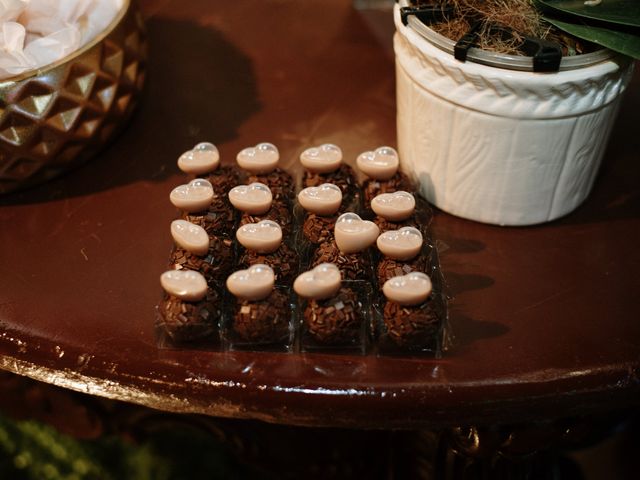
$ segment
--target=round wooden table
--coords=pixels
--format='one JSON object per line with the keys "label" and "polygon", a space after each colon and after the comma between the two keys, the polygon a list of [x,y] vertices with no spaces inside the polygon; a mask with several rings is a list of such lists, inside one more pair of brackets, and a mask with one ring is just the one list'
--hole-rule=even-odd
{"label": "round wooden table", "polygon": [[359,152],[395,142],[394,63],[390,42],[393,27],[390,12],[358,12],[347,1],[315,2],[194,2],[145,2],[150,49],[148,85],[137,115],[119,139],[91,163],[47,185],[0,198],[0,368],[57,386],[168,411],[258,420],[288,425],[386,429],[505,425],[603,413],[640,404],[640,168],[637,123],[640,95],[638,74],[627,92],[593,192],[584,205],[564,219],[537,227],[503,228],[475,223],[437,212],[433,227],[451,297],[450,320],[453,343],[442,359],[336,355],[264,353],[158,349],[154,333],[154,309],[161,295],[158,277],[164,269],[171,246],[168,225],[177,213],[168,200],[168,192],[187,178],[175,167],[178,155],[201,140],[217,143],[224,161],[233,161],[238,150],[265,140],[278,144],[286,166],[292,164],[304,147],[329,141],[340,145],[351,162]]}

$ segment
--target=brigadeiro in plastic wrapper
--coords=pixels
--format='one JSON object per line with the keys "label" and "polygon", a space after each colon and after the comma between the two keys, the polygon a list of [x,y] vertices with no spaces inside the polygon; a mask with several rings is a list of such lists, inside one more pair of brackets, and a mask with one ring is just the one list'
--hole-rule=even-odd
{"label": "brigadeiro in plastic wrapper", "polygon": [[370,254],[367,250],[376,240],[379,234],[379,228],[371,221],[362,220],[356,213],[348,212],[340,216],[336,221],[334,231],[334,241],[326,242],[317,247],[313,257],[312,265],[316,266],[323,263],[333,263],[338,266],[345,280],[364,280],[370,278],[371,268]]}
{"label": "brigadeiro in plastic wrapper", "polygon": [[319,146],[306,149],[300,156],[300,161],[305,169],[303,183],[304,187],[315,187],[327,183],[334,184],[340,188],[345,198],[349,201],[358,195],[359,190],[355,174],[349,166],[343,163],[343,156],[342,151],[338,146],[331,144],[324,144]]}
{"label": "brigadeiro in plastic wrapper", "polygon": [[217,339],[218,325],[220,317],[220,295],[215,290],[208,288],[207,281],[201,273],[189,270],[170,270],[161,275],[161,284],[165,291],[165,295],[157,308],[158,317],[156,325],[162,335],[166,336],[170,341],[177,344],[207,339]]}
{"label": "brigadeiro in plastic wrapper", "polygon": [[236,233],[237,240],[245,248],[239,258],[239,266],[246,267],[256,264],[265,264],[271,267],[275,274],[277,284],[290,284],[297,273],[297,267],[299,263],[297,253],[283,241],[283,235],[282,230],[276,222],[269,220],[263,220],[256,223],[245,224],[238,229]]}
{"label": "brigadeiro in plastic wrapper", "polygon": [[366,338],[365,331],[367,320],[364,306],[355,290],[343,285],[339,268],[335,264],[324,263],[298,276],[294,283],[294,289],[298,296],[304,299],[302,314],[303,332],[301,341],[303,349],[310,349],[328,347],[345,347],[366,348]]}
{"label": "brigadeiro in plastic wrapper", "polygon": [[342,215],[337,219],[334,230],[334,241],[326,242],[317,247],[313,255],[312,266],[316,266],[323,263],[333,263],[340,269],[344,280],[362,280],[369,279],[371,274],[371,263],[370,256],[367,250],[376,240],[379,234],[379,228],[371,221],[362,220],[357,214],[349,212]]}
{"label": "brigadeiro in plastic wrapper", "polygon": [[216,194],[212,185],[208,180],[197,178],[184,185],[180,185],[172,190],[170,194],[170,200],[172,204],[181,210],[183,219],[200,226],[210,235],[228,235],[235,227],[235,216],[231,205],[226,202],[224,198]]}
{"label": "brigadeiro in plastic wrapper", "polygon": [[241,348],[245,346],[267,345],[275,347],[290,348],[292,337],[292,307],[289,295],[281,289],[274,288],[275,276],[273,271],[268,265],[258,264],[252,266],[245,270],[240,270],[233,273],[227,278],[227,289],[236,297],[228,333],[232,348]]}
{"label": "brigadeiro in plastic wrapper", "polygon": [[392,193],[398,191],[406,191],[413,192],[414,188],[412,183],[408,176],[407,176],[399,170],[399,159],[398,154],[395,149],[386,146],[382,146],[373,151],[362,152],[357,158],[356,163],[359,170],[368,177],[364,182],[363,188],[365,207],[369,208],[371,200],[378,195],[384,193]]}
{"label": "brigadeiro in plastic wrapper", "polygon": [[391,230],[383,233],[377,238],[376,243],[379,250],[383,256],[377,264],[376,271],[379,285],[383,285],[385,282],[393,277],[405,275],[414,271],[427,272],[429,267],[429,256],[424,252],[425,248],[422,234],[419,230],[413,227],[403,227],[397,230]]}
{"label": "brigadeiro in plastic wrapper", "polygon": [[381,194],[374,197],[371,203],[371,208],[376,215],[373,221],[379,227],[381,232],[392,230],[396,230],[403,227],[409,226],[421,229],[425,228],[422,224],[424,220],[421,222],[416,214],[416,200],[413,194],[405,191],[397,191],[399,192]]}
{"label": "brigadeiro in plastic wrapper", "polygon": [[337,218],[337,213],[341,210],[343,203],[343,198],[341,189],[333,184],[326,183],[315,187],[308,187],[300,191],[297,197],[300,205],[306,212],[302,228],[303,236],[310,242],[314,244],[319,244],[333,239],[333,232]]}
{"label": "brigadeiro in plastic wrapper", "polygon": [[277,222],[286,236],[290,235],[292,228],[292,214],[288,203],[284,202],[274,202],[272,193],[269,187],[265,184],[256,182],[248,185],[240,185],[236,186],[230,190],[228,195],[231,203],[234,207],[242,212],[240,223],[241,226],[246,224],[257,223],[262,220],[269,220]]}
{"label": "brigadeiro in plastic wrapper", "polygon": [[433,293],[431,279],[427,274],[420,272],[413,272],[405,275],[391,278],[383,285],[383,292],[387,300],[383,309],[383,323],[379,338],[379,347],[382,352],[430,351],[436,353],[440,351],[443,329],[446,316],[445,307],[439,300],[440,296]]}
{"label": "brigadeiro in plastic wrapper", "polygon": [[178,167],[183,171],[205,179],[211,184],[213,189],[220,197],[224,199],[227,193],[233,186],[237,185],[239,180],[237,170],[231,166],[220,166],[220,155],[218,149],[214,144],[207,142],[201,142],[192,149],[185,152],[178,158]]}
{"label": "brigadeiro in plastic wrapper", "polygon": [[[171,233],[179,247],[173,250],[170,257],[170,265],[177,270],[184,269],[198,271],[203,274],[209,285],[219,285],[227,277],[234,265],[234,256],[232,242],[229,238],[212,237],[208,236],[202,227],[190,223],[184,220],[175,220],[171,226]],[[194,251],[195,239],[203,236],[201,250]],[[202,230],[201,234],[197,233],[198,229]]]}
{"label": "brigadeiro in plastic wrapper", "polygon": [[276,146],[270,143],[262,142],[253,147],[248,147],[239,152],[236,158],[238,165],[244,170],[251,174],[248,179],[249,183],[261,183],[267,185],[270,189],[273,195],[273,199],[275,203],[280,203],[284,201],[288,204],[293,197],[295,190],[294,180],[290,174],[277,166],[280,158],[279,151]]}

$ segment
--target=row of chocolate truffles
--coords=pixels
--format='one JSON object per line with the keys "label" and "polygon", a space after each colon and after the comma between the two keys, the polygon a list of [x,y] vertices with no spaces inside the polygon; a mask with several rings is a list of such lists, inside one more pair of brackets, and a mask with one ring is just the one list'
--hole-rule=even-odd
{"label": "row of chocolate truffles", "polygon": [[[316,187],[328,183],[336,185],[347,199],[353,198],[359,191],[357,179],[353,169],[343,162],[343,151],[336,145],[327,143],[304,150],[300,155],[299,160],[305,171],[303,181],[304,187]],[[290,174],[278,167],[280,155],[276,145],[264,142],[244,149],[236,156],[237,165],[243,170],[249,172],[248,183],[261,183],[269,186],[276,201],[293,198],[295,189],[293,179]],[[413,189],[412,184],[406,175],[399,171],[399,155],[392,147],[382,146],[373,151],[366,151],[357,156],[356,162],[358,169],[367,177],[363,186],[366,207],[377,194]],[[179,164],[183,171],[200,174],[208,172],[211,183],[215,186],[222,186],[225,192],[238,180],[236,172],[228,168],[218,169],[219,155],[216,146],[204,142],[182,155]],[[194,162],[195,157],[203,162],[195,168],[189,168],[187,158]],[[202,158],[210,158],[207,164]]]}
{"label": "row of chocolate truffles", "polygon": [[[335,184],[346,198],[354,197],[358,191],[358,183],[353,169],[344,163],[342,150],[334,144],[325,144],[307,149],[300,154],[300,161],[305,170],[303,181],[304,187],[316,187],[328,183]],[[270,143],[265,142],[244,149],[237,154],[236,161],[241,170],[248,173],[247,183],[262,183],[269,187],[276,202],[294,197],[294,181],[290,174],[278,167],[280,155],[276,146]],[[391,147],[383,146],[375,150],[361,153],[356,160],[357,167],[367,177],[363,186],[366,207],[378,194],[412,190],[412,184],[406,175],[399,171],[399,160],[397,152]],[[182,171],[207,179],[218,194],[224,197],[229,190],[240,183],[239,172],[232,166],[220,166],[220,155],[216,146],[210,143],[204,142],[198,144],[192,149],[182,154],[178,160],[178,166]]]}
{"label": "row of chocolate truffles", "polygon": [[[357,293],[351,283],[342,281],[340,270],[336,265],[327,262],[299,275],[293,284],[295,293],[304,300],[302,314],[304,328],[317,344],[331,346],[352,345],[358,342],[367,320]],[[248,268],[234,272],[226,280],[226,288],[235,298],[231,319],[231,329],[238,342],[251,345],[287,343],[292,335],[291,313],[289,294],[275,286],[275,274],[268,265],[257,264]],[[385,283],[382,289],[386,300],[383,312],[384,335],[392,339],[398,345],[415,343],[417,337],[426,342],[436,331],[440,319],[430,300],[432,286],[429,276],[420,272],[414,272],[407,275],[392,278]],[[217,325],[216,315],[220,315],[220,293],[213,290],[200,272],[186,270],[171,270],[161,274],[161,284],[171,299],[172,312],[177,316],[197,315],[197,322],[186,322],[192,325]]]}
{"label": "row of chocolate truffles", "polygon": [[[231,221],[223,223],[219,222],[212,228],[206,229],[208,233],[215,234],[224,228],[224,234],[230,236],[235,229],[235,224],[231,220],[236,218],[236,211],[240,211],[239,228],[236,237],[242,247],[237,263],[242,266],[247,266],[257,263],[266,263],[275,269],[279,282],[290,282],[295,274],[296,260],[295,255],[286,242],[281,242],[282,238],[288,238],[292,232],[291,196],[294,191],[294,183],[292,177],[286,172],[278,167],[280,156],[278,149],[272,144],[264,142],[253,147],[245,148],[236,155],[238,169],[230,170],[220,166],[220,156],[216,147],[209,143],[202,143],[181,155],[178,161],[179,168],[186,172],[207,177],[196,179],[186,186],[179,187],[171,194],[180,193],[183,205],[191,196],[196,204],[201,198],[204,203],[211,202],[208,207],[209,213],[213,207]],[[279,239],[276,244],[271,240],[261,243],[255,240],[261,235]],[[211,194],[210,188],[205,196],[203,185],[205,181],[214,191],[223,192],[224,195]],[[245,179],[247,184],[237,185],[241,178]],[[193,215],[183,216],[187,220],[192,220]],[[200,217],[195,217],[196,224]],[[276,245],[274,249],[268,245]],[[238,172],[246,174],[241,176]]]}
{"label": "row of chocolate truffles", "polygon": [[[329,297],[324,297],[323,283],[328,277],[321,276],[332,270],[338,271],[337,278],[356,279],[364,269],[367,257],[361,253],[375,243],[386,258],[378,264],[383,265],[388,261],[400,266],[400,273],[427,269],[416,265],[423,246],[423,236],[418,228],[406,227],[381,233],[375,222],[363,220],[355,213],[344,213],[336,222],[331,252],[335,252],[335,264],[317,260],[311,278],[307,273],[297,279],[293,286],[300,296],[312,299],[305,310],[305,324],[308,331],[319,344],[346,344],[355,339],[363,324],[364,318],[355,292],[347,287]],[[203,275],[195,285],[218,285],[221,272],[229,269],[232,255],[224,256],[225,262],[212,251],[216,237],[210,238],[203,228],[182,220],[175,220],[171,226],[171,232],[177,246],[176,252],[184,252],[190,260],[190,264],[173,266],[180,269],[178,273],[166,272],[163,285],[167,293],[162,310],[165,315],[163,323],[172,338],[184,337],[184,332],[193,335],[202,319],[213,315],[212,304],[218,299],[212,292],[198,299],[201,303],[180,305],[179,300],[192,300],[196,292],[189,288],[189,283],[194,281],[194,272],[183,272],[183,268]],[[250,267],[228,278],[249,278],[264,279],[265,272],[282,283],[290,281],[295,276],[298,257],[290,248],[282,244],[282,229],[273,220],[262,220],[257,223],[243,225],[236,232],[236,239],[247,250],[239,264]],[[260,297],[261,303],[250,303],[258,299],[254,291],[239,294],[230,287],[230,291],[243,299],[234,313],[233,329],[242,341],[250,343],[270,343],[280,341],[287,330],[287,293],[275,289],[269,299]],[[385,307],[384,323],[401,332],[413,332],[428,319],[429,326],[437,325],[437,318],[428,307],[426,317],[424,312],[409,310],[404,306]],[[388,289],[400,282],[413,281],[413,277],[403,275],[387,278],[390,268],[378,273],[380,284]],[[301,279],[317,279],[316,291],[309,290],[314,286],[307,281],[307,290],[298,291]],[[179,278],[184,278],[181,289],[171,291],[166,285],[175,285]],[[406,315],[411,328],[397,319]],[[400,305],[405,305],[407,301],[395,301]],[[244,208],[234,199],[232,203]],[[181,298],[182,292],[186,292],[187,297]]]}
{"label": "row of chocolate truffles", "polygon": [[[381,285],[390,277],[389,273],[400,269],[404,272],[426,270],[426,260],[420,255],[424,242],[420,229],[412,225],[403,226],[397,229],[384,231],[374,222],[363,219],[355,213],[348,212],[335,219],[332,232],[327,234],[327,240],[318,247],[313,256],[313,264],[337,263],[348,280],[366,279],[368,258],[363,252],[375,242],[384,258],[378,265],[378,277]],[[265,263],[277,270],[279,283],[289,283],[296,274],[296,265],[300,263],[295,252],[283,239],[283,230],[273,217],[262,218],[258,215],[272,211],[272,197],[268,187],[262,184],[231,188],[229,198],[234,206],[243,212],[243,217],[249,213],[258,221],[242,224],[236,232],[235,238],[244,249],[238,263],[242,266]],[[210,260],[199,259],[198,255],[219,256],[219,261],[215,265],[219,270],[223,268],[227,270],[232,259],[228,242],[221,242],[217,237],[210,237],[204,228],[184,220],[177,220],[172,223],[171,232],[176,243],[185,254],[195,269],[215,273],[214,263]],[[415,203],[411,194],[399,195],[405,191],[392,194],[381,194],[372,201],[375,210],[378,197],[388,197],[379,211],[385,223],[389,217],[396,219],[411,216]],[[317,201],[323,207],[327,205],[316,196],[305,199],[303,190],[299,198],[304,206],[318,211],[315,207]],[[182,200],[191,201],[187,194]]]}
{"label": "row of chocolate truffles", "polygon": [[255,188],[258,181],[246,186],[238,186],[243,168],[249,175],[249,179],[266,181],[282,192],[293,192],[293,181],[287,173],[277,168],[279,153],[275,146],[265,143],[242,151],[236,156],[239,168],[220,165],[220,155],[216,146],[205,141],[178,157],[178,166],[182,171],[197,176],[193,180],[172,190],[170,200],[181,212],[181,219],[171,223],[171,233],[176,245],[171,254],[170,265],[177,275],[194,276],[195,272],[201,275],[210,287],[203,302],[189,303],[167,293],[159,306],[160,322],[165,332],[176,341],[186,341],[208,336],[215,328],[221,296],[218,288],[237,264],[230,234],[236,230],[236,213],[233,207],[245,207],[240,221],[243,225],[239,234],[250,241],[251,234],[241,235],[251,228],[251,223],[255,216],[274,209],[277,213],[271,215],[285,221],[289,218],[286,199],[281,196],[274,203],[271,190],[262,184]]}
{"label": "row of chocolate truffles", "polygon": [[[336,219],[333,233],[315,250],[313,264],[337,263],[344,272],[345,278],[352,280],[366,279],[369,258],[361,253],[375,242],[385,258],[379,263],[378,274],[380,284],[384,283],[394,269],[425,271],[427,262],[420,254],[423,244],[422,232],[414,226],[405,226],[395,230],[382,231],[375,222],[363,220],[356,213],[346,212]],[[283,239],[283,231],[279,224],[271,218],[250,217],[257,222],[244,223],[237,229],[235,237],[244,250],[237,262],[242,266],[265,263],[277,271],[279,283],[289,283],[297,272],[298,258],[296,253]],[[189,262],[180,267],[209,272],[213,275],[220,270],[228,270],[233,258],[228,239],[210,236],[204,228],[184,220],[177,220],[172,223],[171,232],[178,247],[177,252]],[[251,184],[259,186],[254,189],[235,187],[228,193],[231,203],[243,212],[243,218],[249,212],[255,215],[270,211],[271,195],[268,188],[262,184]],[[401,208],[395,206],[394,213]],[[405,208],[405,215],[410,210]]]}
{"label": "row of chocolate truffles", "polygon": [[244,172],[247,176],[247,183],[261,183],[267,185],[270,189],[276,202],[282,201],[293,198],[294,182],[290,174],[278,167],[280,156],[277,146],[266,142],[260,143],[253,147],[245,148],[236,155],[237,168],[233,165],[221,166],[219,152],[216,146],[206,141],[198,144],[192,149],[185,152],[178,158],[178,167],[184,172],[208,180],[216,192],[223,197],[234,187],[240,183],[240,173]]}
{"label": "row of chocolate truffles", "polygon": [[372,210],[377,214],[373,221],[363,220],[357,213],[347,212],[338,215],[341,204],[340,190],[333,184],[324,184],[318,187],[309,187],[301,191],[298,196],[299,204],[308,212],[303,225],[303,234],[310,243],[317,245],[314,252],[312,264],[335,263],[341,268],[345,277],[350,280],[364,280],[368,278],[371,259],[366,250],[375,242],[384,257],[377,263],[377,274],[380,286],[391,277],[390,273],[407,273],[411,271],[426,271],[428,267],[426,255],[421,255],[424,243],[422,231],[424,226],[415,211],[416,203],[413,195],[404,191],[380,194],[371,201]]}
{"label": "row of chocolate truffles", "polygon": [[[212,234],[232,231],[231,223],[234,217],[225,198],[215,194],[212,182],[216,184],[218,190],[229,190],[228,197],[231,204],[242,211],[241,227],[235,236],[246,250],[239,263],[243,266],[263,263],[268,263],[278,271],[280,282],[289,281],[295,275],[296,255],[287,245],[281,243],[282,233],[274,218],[288,226],[290,222],[284,194],[293,191],[291,176],[276,167],[279,157],[277,149],[271,144],[263,143],[239,153],[237,159],[239,166],[253,173],[249,180],[262,180],[280,190],[276,202],[270,188],[259,182],[229,188],[238,177],[236,170],[220,169],[217,149],[211,144],[200,144],[180,157],[178,164],[185,171],[199,175],[208,173],[207,180],[200,178],[177,188],[172,193],[172,202],[185,211],[183,217],[189,220],[194,219],[204,227],[204,232],[199,229],[199,225],[180,222],[172,223],[172,234],[178,245],[172,256],[174,268],[201,271],[208,279],[208,284],[219,283],[221,274],[231,268],[233,257],[228,239],[209,238],[209,249],[204,251],[205,233]],[[347,166],[341,165],[342,155],[338,147],[330,144],[304,151],[301,160],[305,168],[313,170],[305,176],[305,184],[313,183],[319,179],[336,181],[342,185],[339,195],[344,191],[349,195],[353,194],[355,183],[352,172]],[[362,170],[374,177],[379,187],[383,176],[398,180],[397,167],[397,153],[387,147],[382,147],[374,152],[366,152],[357,159]],[[340,252],[338,260],[352,260],[352,270],[359,270],[357,259],[349,258],[347,253],[331,245],[333,252]],[[387,164],[381,166],[387,172],[379,176],[370,168],[381,170],[380,156],[387,157]],[[370,166],[360,160],[364,158],[375,160]],[[221,212],[228,222],[216,221]],[[392,216],[384,220],[397,220],[391,207]],[[389,183],[382,183],[382,188],[391,188]],[[345,268],[350,262],[339,261]],[[410,237],[409,232],[404,232],[401,237]],[[403,192],[405,197],[412,197],[409,193]],[[402,271],[408,271],[404,264]],[[386,208],[383,201],[381,208]]]}

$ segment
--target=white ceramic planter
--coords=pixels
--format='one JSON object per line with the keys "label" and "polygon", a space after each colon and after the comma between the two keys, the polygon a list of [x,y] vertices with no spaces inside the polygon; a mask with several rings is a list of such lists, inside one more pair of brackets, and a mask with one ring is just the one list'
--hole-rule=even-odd
{"label": "white ceramic planter", "polygon": [[460,217],[501,225],[527,225],[549,221],[573,211],[589,194],[602,158],[622,94],[631,76],[632,64],[624,59],[614,58],[587,67],[550,74],[516,71],[455,60],[452,55],[439,49],[409,27],[403,25],[396,4],[394,49],[396,56],[398,145],[403,169],[418,180],[423,195],[439,208]]}

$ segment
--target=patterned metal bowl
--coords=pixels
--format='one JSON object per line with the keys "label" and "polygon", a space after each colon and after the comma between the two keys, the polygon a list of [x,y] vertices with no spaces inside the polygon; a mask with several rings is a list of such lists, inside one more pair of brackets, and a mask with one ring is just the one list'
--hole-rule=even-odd
{"label": "patterned metal bowl", "polygon": [[134,109],[144,83],[147,46],[144,26],[136,0],[126,0],[123,9],[105,31],[91,42],[69,56],[51,65],[0,82],[0,194],[41,183],[81,164],[96,154],[126,123]]}

